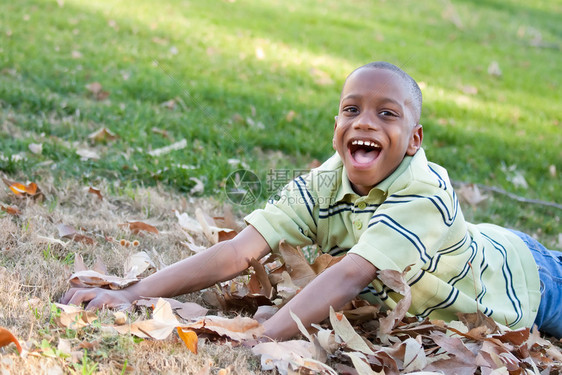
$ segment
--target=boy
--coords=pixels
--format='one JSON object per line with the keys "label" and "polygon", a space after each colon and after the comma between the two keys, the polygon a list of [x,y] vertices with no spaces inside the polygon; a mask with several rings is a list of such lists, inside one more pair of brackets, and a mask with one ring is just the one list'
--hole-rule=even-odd
{"label": "boy", "polygon": [[412,301],[409,313],[422,318],[429,316],[449,321],[456,318],[456,312],[474,312],[477,308],[500,323],[515,328],[537,324],[541,330],[558,337],[562,337],[562,312],[556,306],[561,297],[562,259],[526,235],[491,225],[473,225],[465,222],[445,169],[427,161],[422,147],[423,131],[420,121],[422,99],[421,92],[415,81],[398,67],[382,61],[362,66],[351,73],[344,84],[334,130],[333,146],[337,153],[320,167],[288,184],[275,200],[246,217],[247,226],[238,236],[170,266],[123,290],[89,289],[71,289],[63,298],[63,303],[79,304],[89,301],[88,308],[112,307],[130,303],[140,296],[167,297],[195,291],[234,277],[248,267],[251,258],[259,259],[277,249],[280,239],[301,246],[317,243],[323,251],[333,254],[348,253],[340,262],[324,271],[265,323],[265,336],[276,339],[287,339],[299,332],[289,312],[297,314],[306,326],[327,318],[330,306],[338,309],[366,288],[391,309],[400,298],[377,279],[377,269],[392,269],[402,271],[410,265],[406,278],[411,287]]}

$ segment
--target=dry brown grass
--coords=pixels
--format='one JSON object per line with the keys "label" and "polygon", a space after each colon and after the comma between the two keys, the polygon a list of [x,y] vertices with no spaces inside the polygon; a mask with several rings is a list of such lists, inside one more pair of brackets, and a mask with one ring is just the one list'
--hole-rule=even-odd
{"label": "dry brown grass", "polygon": [[[43,182],[39,186],[46,195],[43,201],[17,198],[3,186],[0,190],[0,203],[19,206],[22,215],[14,216],[0,212],[0,325],[10,330],[31,353],[21,358],[12,344],[0,350],[0,369],[2,373],[21,374],[41,374],[80,373],[96,364],[95,372],[107,374],[121,373],[125,369],[127,373],[214,374],[220,371],[239,374],[259,373],[259,359],[252,355],[248,349],[227,344],[217,344],[201,340],[198,355],[190,353],[175,335],[164,341],[147,340],[140,342],[129,336],[118,336],[93,326],[78,332],[65,330],[55,325],[51,302],[57,302],[68,288],[67,280],[73,270],[72,254],[80,253],[89,267],[100,258],[111,274],[122,275],[124,260],[131,254],[138,251],[146,251],[159,268],[189,256],[189,251],[180,243],[184,238],[173,210],[192,214],[197,206],[212,215],[220,214],[222,210],[217,203],[207,200],[188,200],[184,197],[167,193],[155,188],[131,190],[120,196],[108,196],[106,186],[100,186],[105,199],[101,201],[94,195],[86,192],[88,187],[70,183],[59,187]],[[88,364],[84,369],[74,367],[71,360],[37,351],[43,341],[54,349],[66,338],[75,346],[81,342],[94,343],[96,347],[88,352]],[[98,242],[92,245],[61,239],[65,244],[58,243],[59,238],[57,226],[63,223],[74,227]],[[160,234],[135,235],[118,224],[137,220],[151,224],[159,228]],[[136,247],[119,245],[119,239],[137,240],[141,243]],[[100,321],[111,322],[110,312],[100,312]],[[201,302],[198,293],[183,298]],[[204,238],[195,238],[200,244],[208,244]]]}

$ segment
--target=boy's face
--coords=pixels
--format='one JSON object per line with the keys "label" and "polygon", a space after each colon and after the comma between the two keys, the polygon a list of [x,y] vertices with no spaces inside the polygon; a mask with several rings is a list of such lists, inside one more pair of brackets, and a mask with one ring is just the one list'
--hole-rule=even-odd
{"label": "boy's face", "polygon": [[348,177],[355,191],[361,195],[367,195],[371,188],[391,174],[399,165],[406,155],[414,155],[422,144],[423,132],[414,112],[411,93],[405,81],[395,73],[389,70],[370,68],[363,68],[356,71],[349,76],[342,91],[338,116],[336,118],[333,141],[333,147],[339,154],[346,168]]}

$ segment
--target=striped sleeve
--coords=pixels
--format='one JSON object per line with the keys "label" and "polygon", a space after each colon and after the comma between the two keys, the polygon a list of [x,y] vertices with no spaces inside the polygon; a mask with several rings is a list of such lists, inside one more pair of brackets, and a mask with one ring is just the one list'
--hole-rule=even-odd
{"label": "striped sleeve", "polygon": [[315,193],[308,182],[307,176],[300,176],[291,182],[273,199],[266,204],[265,208],[256,210],[249,215],[245,217],[246,223],[256,228],[268,243],[272,251],[277,251],[280,240],[284,240],[294,246],[306,246],[316,243],[316,237],[318,214],[318,209],[315,196]]}

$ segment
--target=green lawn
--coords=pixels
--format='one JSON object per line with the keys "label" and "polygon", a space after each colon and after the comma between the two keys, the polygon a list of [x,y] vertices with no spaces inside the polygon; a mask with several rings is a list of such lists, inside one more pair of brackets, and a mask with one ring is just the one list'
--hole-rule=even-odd
{"label": "green lawn", "polygon": [[[244,163],[265,182],[270,169],[305,169],[312,159],[324,160],[332,154],[331,137],[342,81],[353,68],[373,60],[387,60],[404,68],[421,84],[425,98],[422,120],[425,130],[425,148],[430,159],[449,168],[451,179],[497,187],[529,199],[562,203],[562,138],[561,91],[562,5],[560,1],[485,0],[481,1],[309,1],[163,1],[3,0],[0,23],[0,170],[12,177],[40,182],[51,176],[58,180],[75,179],[82,185],[108,183],[118,195],[126,188],[159,183],[166,188],[187,193],[197,184],[193,177],[204,181],[206,194],[223,201],[226,176]],[[499,194],[475,210],[467,207],[468,218],[513,226],[536,235],[549,246],[560,249],[560,209],[516,202]],[[117,140],[93,144],[86,136],[104,126],[119,136]],[[186,139],[187,148],[153,158],[147,152]],[[101,101],[85,86],[98,81],[109,96]],[[100,160],[82,160],[76,151],[87,148],[97,151]],[[28,147],[32,143],[42,144],[42,154],[31,153]],[[527,187],[512,182],[516,175],[523,176]],[[268,198],[265,192],[258,203]],[[241,207],[243,213],[252,207]]]}

